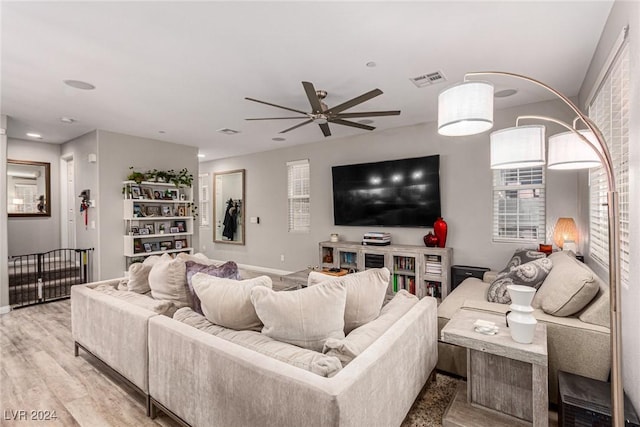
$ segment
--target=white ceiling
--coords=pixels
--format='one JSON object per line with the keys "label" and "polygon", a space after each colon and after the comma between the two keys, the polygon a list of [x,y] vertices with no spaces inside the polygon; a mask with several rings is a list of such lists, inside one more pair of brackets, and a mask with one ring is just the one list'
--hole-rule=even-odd
{"label": "white ceiling", "polygon": [[[377,87],[385,93],[348,111],[402,110],[401,116],[375,118],[373,125],[382,130],[436,120],[438,92],[448,85],[461,80],[467,71],[498,70],[526,74],[549,84],[571,97],[578,93],[613,1],[589,1],[417,2],[75,2],[6,2],[1,3],[1,113],[9,116],[8,136],[27,140],[26,132],[40,132],[43,142],[62,143],[96,128],[199,147],[206,160],[325,140],[316,124],[310,124],[281,135],[277,133],[302,120],[244,121],[248,117],[292,116],[291,112],[247,101],[246,96],[306,111],[310,109],[301,83],[304,79],[329,92],[325,102],[331,107]],[[492,79],[497,89],[517,88],[518,95],[496,101],[497,109],[551,98],[547,93],[519,81]],[[408,78],[440,70],[448,82],[417,89]],[[332,139],[369,132],[331,124]],[[82,80],[96,85],[93,91],[76,90],[63,84],[64,79]],[[222,127],[241,131],[231,136],[215,132]],[[78,120],[72,125],[59,122],[63,115]],[[273,137],[286,137],[285,142],[274,142]],[[371,60],[378,65],[372,68],[364,65]]]}

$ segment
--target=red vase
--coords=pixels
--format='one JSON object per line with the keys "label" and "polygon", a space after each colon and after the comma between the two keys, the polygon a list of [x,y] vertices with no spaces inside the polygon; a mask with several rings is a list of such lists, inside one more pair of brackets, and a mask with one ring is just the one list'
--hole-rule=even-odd
{"label": "red vase", "polygon": [[447,224],[440,216],[435,222],[433,227],[435,235],[438,241],[438,247],[444,248],[446,244],[447,232]]}
{"label": "red vase", "polygon": [[430,247],[436,247],[438,244],[438,239],[435,235],[430,232],[428,234],[423,237],[423,239],[425,246]]}

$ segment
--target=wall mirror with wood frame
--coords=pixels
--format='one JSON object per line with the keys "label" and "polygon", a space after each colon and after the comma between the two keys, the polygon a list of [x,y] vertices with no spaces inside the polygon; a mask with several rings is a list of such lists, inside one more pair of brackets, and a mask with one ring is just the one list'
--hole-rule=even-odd
{"label": "wall mirror with wood frame", "polygon": [[245,241],[245,169],[214,173],[214,219],[215,223],[214,236],[214,242],[244,245]]}
{"label": "wall mirror with wood frame", "polygon": [[9,217],[51,217],[51,194],[50,171],[50,163],[8,159],[7,164],[7,209]]}

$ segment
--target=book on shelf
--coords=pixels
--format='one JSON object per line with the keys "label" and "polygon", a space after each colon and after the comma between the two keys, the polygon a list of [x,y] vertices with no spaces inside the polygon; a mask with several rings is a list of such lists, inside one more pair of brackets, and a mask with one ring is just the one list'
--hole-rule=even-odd
{"label": "book on shelf", "polygon": [[390,245],[390,240],[386,240],[368,239],[366,238],[362,240],[362,244],[365,245],[379,246],[383,246]]}

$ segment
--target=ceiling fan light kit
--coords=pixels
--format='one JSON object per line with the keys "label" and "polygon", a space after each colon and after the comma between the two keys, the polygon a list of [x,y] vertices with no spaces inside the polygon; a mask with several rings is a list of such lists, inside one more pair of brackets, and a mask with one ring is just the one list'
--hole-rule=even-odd
{"label": "ceiling fan light kit", "polygon": [[307,112],[247,97],[245,99],[255,102],[294,112],[303,116],[289,117],[249,118],[245,120],[272,120],[295,119],[306,119],[306,120],[282,131],[278,133],[285,133],[310,123],[318,124],[325,137],[331,136],[331,132],[329,127],[329,123],[337,124],[372,131],[375,127],[345,119],[365,117],[374,117],[399,115],[401,111],[397,110],[366,112],[360,112],[342,113],[342,112],[382,94],[383,92],[379,89],[375,89],[331,108],[329,108],[322,100],[327,96],[327,92],[323,90],[316,90],[312,83],[303,81],[302,84],[311,107],[311,112]]}

